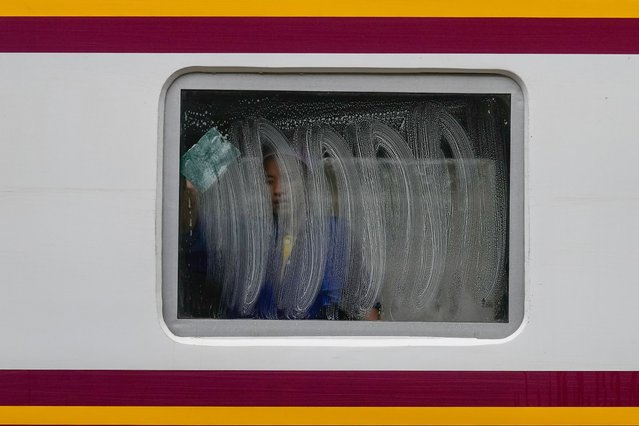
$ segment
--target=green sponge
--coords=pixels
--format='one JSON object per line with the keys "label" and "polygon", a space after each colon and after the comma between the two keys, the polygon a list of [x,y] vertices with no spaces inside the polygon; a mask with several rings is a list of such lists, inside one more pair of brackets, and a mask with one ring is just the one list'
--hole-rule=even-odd
{"label": "green sponge", "polygon": [[232,162],[240,156],[240,152],[237,148],[227,141],[225,137],[214,127],[213,127],[194,145],[182,156],[180,166],[182,175],[193,184],[199,192],[204,192],[214,184]]}

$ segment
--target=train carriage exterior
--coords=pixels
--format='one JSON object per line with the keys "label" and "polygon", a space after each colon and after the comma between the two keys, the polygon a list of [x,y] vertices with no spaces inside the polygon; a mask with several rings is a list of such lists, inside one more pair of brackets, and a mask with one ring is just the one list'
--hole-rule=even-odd
{"label": "train carriage exterior", "polygon": [[[1,277],[0,424],[639,424],[639,348],[638,321],[639,202],[636,123],[639,88],[639,3],[629,0],[607,4],[595,1],[517,3],[495,0],[484,2],[325,2],[321,4],[279,1],[269,3],[153,2],[10,1],[0,5],[0,265]],[[177,274],[176,231],[166,217],[177,214],[178,157],[167,136],[185,113],[170,106],[171,88],[195,73],[219,86],[193,86],[196,90],[256,89],[332,90],[344,82],[379,92],[415,81],[438,81],[459,95],[455,81],[485,81],[485,77],[507,80],[512,88],[505,129],[512,130],[510,172],[508,247],[510,313],[486,329],[466,321],[464,327],[386,328],[385,322],[334,321],[329,329],[283,320],[260,326],[240,319],[209,328],[210,319],[193,319],[183,328],[169,281]]]}

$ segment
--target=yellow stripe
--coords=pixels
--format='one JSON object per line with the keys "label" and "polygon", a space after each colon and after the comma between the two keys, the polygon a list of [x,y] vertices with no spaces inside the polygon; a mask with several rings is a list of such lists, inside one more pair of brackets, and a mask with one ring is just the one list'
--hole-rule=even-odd
{"label": "yellow stripe", "polygon": [[306,16],[329,17],[333,16],[390,17],[558,17],[575,18],[606,17],[639,18],[639,0],[521,0],[385,0],[330,0],[314,1],[292,0],[254,0],[232,1],[197,0],[2,0],[0,4],[0,16],[262,16]]}
{"label": "yellow stripe", "polygon": [[626,425],[639,424],[639,407],[526,407],[520,408],[506,407],[455,407],[451,408],[437,407],[338,407],[68,407],[30,406],[0,406],[0,424],[99,424],[106,425],[125,424],[148,425],[216,425],[220,424],[235,425],[328,425],[332,424],[349,425],[457,425],[462,424],[485,425]]}

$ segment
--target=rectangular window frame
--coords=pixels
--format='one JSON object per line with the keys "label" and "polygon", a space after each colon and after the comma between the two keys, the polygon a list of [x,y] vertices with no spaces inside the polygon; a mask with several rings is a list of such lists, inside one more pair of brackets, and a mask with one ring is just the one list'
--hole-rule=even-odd
{"label": "rectangular window frame", "polygon": [[[319,72],[315,70],[284,70],[280,72],[258,69],[239,72],[212,69],[192,71],[187,70],[177,73],[167,83],[166,94],[160,103],[161,137],[161,184],[160,195],[162,208],[160,237],[161,245],[161,293],[158,297],[161,304],[162,319],[170,332],[179,337],[312,337],[399,336],[497,339],[507,337],[516,331],[523,321],[524,309],[524,94],[518,83],[507,75],[492,73],[404,73],[394,70],[389,73],[353,73],[337,70]],[[510,125],[509,247],[508,294],[509,321],[504,323],[447,322],[336,321],[314,320],[208,319],[192,319],[178,318],[177,311],[178,286],[178,221],[180,125],[180,90],[264,90],[265,86],[273,91],[332,91],[355,92],[449,94],[509,94],[511,98]]]}

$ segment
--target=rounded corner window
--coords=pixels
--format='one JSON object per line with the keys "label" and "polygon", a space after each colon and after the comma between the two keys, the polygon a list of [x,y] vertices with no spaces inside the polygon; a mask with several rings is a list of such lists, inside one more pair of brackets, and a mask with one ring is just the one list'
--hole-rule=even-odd
{"label": "rounded corner window", "polygon": [[162,299],[164,320],[171,331],[180,336],[428,336],[502,338],[514,332],[523,319],[523,96],[518,84],[505,76],[436,74],[399,75],[218,73],[191,73],[178,76],[167,89],[164,108],[162,211]]}

